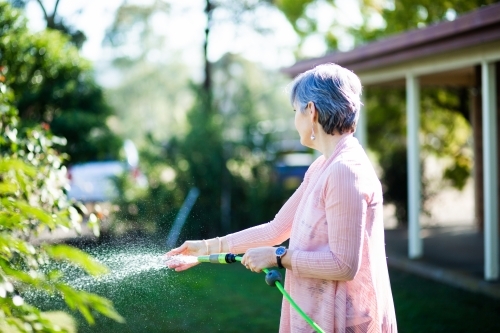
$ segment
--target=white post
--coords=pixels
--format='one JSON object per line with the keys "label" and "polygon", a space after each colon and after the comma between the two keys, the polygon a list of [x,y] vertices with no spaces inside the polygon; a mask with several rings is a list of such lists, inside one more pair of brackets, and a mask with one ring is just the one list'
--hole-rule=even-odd
{"label": "white post", "polygon": [[355,136],[358,140],[362,147],[366,150],[367,148],[367,113],[366,115],[367,110],[365,105],[366,101],[365,95],[361,95],[361,101],[363,105],[361,107],[359,116],[356,129]]}
{"label": "white post", "polygon": [[499,278],[498,235],[498,177],[497,130],[496,79],[495,64],[483,61],[481,65],[482,69],[482,106],[483,128],[483,150],[484,198],[484,254],[485,260],[484,265],[485,269],[484,276],[485,280],[495,280]]}
{"label": "white post", "polygon": [[408,73],[406,79],[407,119],[407,152],[408,174],[408,242],[408,252],[409,258],[414,259],[420,258],[423,253],[423,249],[422,240],[420,236],[420,223],[419,218],[420,214],[421,202],[420,198],[421,194],[420,155],[419,139],[420,115],[420,94],[419,79],[412,74]]}

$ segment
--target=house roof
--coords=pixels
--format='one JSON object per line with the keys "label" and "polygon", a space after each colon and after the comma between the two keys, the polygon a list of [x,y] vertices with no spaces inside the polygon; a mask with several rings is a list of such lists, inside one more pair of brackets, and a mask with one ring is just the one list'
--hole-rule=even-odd
{"label": "house roof", "polygon": [[357,72],[374,70],[378,68],[413,61],[423,57],[451,52],[488,43],[500,41],[500,4],[493,4],[460,16],[453,21],[442,22],[423,28],[403,33],[361,46],[347,52],[336,52],[317,58],[300,61],[290,67],[282,69],[284,73],[294,76],[323,63],[336,63]]}

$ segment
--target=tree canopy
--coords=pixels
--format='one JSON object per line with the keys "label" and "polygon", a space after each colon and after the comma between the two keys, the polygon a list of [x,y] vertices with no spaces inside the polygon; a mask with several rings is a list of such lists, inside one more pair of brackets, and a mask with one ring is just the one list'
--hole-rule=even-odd
{"label": "tree canopy", "polygon": [[[427,26],[445,20],[453,20],[456,16],[473,10],[483,6],[498,2],[497,0],[460,0],[456,1],[408,0],[365,0],[351,3],[351,13],[341,12],[340,0],[274,0],[275,5],[283,12],[303,42],[311,36],[320,34],[330,51],[337,51],[340,39],[354,39],[352,46],[361,44],[398,33]],[[319,31],[318,22],[320,10],[332,12],[332,17],[326,29]],[[343,15],[355,15],[358,8],[362,18],[356,22],[350,22],[346,25]]]}
{"label": "tree canopy", "polygon": [[111,132],[106,122],[112,111],[105,101],[102,89],[96,84],[90,62],[80,56],[77,48],[61,32],[49,29],[33,34],[27,29],[25,20],[19,11],[7,9],[7,4],[3,2],[0,14],[0,65],[5,74],[5,82],[14,93],[14,102],[19,112],[22,127],[44,123],[55,135],[66,137],[68,144],[61,149],[70,156],[70,163],[92,160],[115,159],[122,141]]}

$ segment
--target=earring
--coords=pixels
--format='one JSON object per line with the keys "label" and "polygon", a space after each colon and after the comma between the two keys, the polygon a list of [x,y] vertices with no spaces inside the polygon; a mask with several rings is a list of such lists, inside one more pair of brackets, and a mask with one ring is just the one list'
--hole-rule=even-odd
{"label": "earring", "polygon": [[314,141],[316,137],[315,138],[314,130],[312,127],[312,132],[310,137],[312,141],[313,140]]}

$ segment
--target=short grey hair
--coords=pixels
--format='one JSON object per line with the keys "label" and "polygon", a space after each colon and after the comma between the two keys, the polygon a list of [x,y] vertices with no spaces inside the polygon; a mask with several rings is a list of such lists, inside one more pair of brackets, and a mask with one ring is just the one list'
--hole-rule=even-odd
{"label": "short grey hair", "polygon": [[352,71],[335,64],[332,63],[320,65],[297,76],[291,84],[290,95],[290,101],[293,106],[297,105],[300,112],[305,112],[308,102],[313,102],[318,113],[318,121],[322,126],[326,133],[334,135],[334,130],[341,134],[345,132],[354,132],[359,116],[361,105],[360,97],[362,89],[361,83],[358,77]]}

